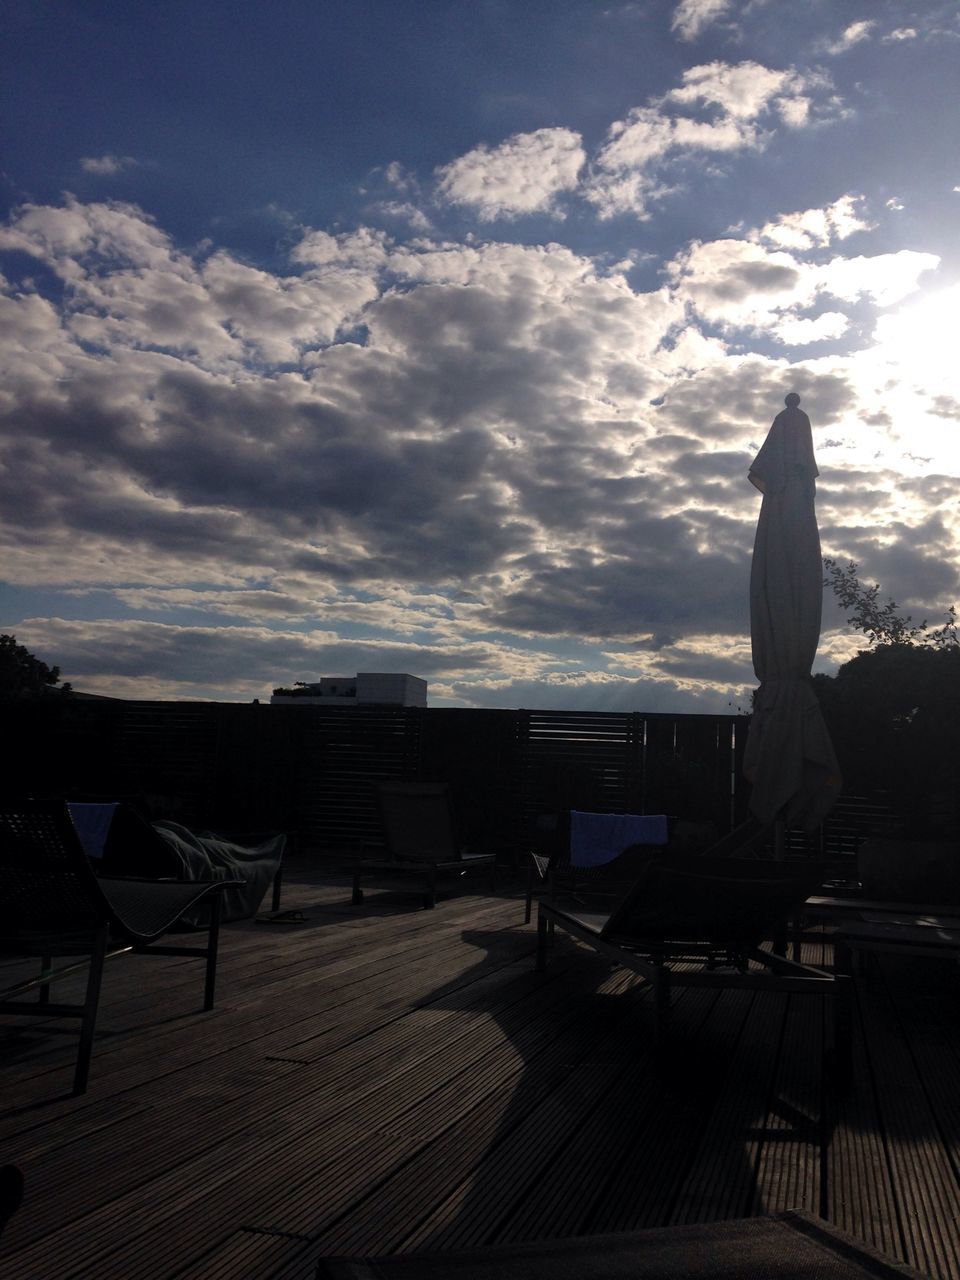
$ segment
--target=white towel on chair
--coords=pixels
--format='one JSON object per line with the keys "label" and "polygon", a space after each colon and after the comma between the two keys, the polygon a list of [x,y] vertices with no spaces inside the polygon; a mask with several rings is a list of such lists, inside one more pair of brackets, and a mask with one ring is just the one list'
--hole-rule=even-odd
{"label": "white towel on chair", "polygon": [[665,815],[643,815],[596,813],[571,810],[570,857],[572,865],[581,867],[598,866],[610,862],[632,844],[666,844],[668,838],[667,819]]}

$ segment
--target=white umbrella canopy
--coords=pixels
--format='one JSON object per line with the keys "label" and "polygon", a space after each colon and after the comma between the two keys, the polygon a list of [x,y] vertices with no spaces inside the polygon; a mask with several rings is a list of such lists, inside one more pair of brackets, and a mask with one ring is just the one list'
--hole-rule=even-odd
{"label": "white umbrella canopy", "polygon": [[829,813],[841,786],[839,765],[809,678],[820,638],[823,583],[822,559],[815,507],[816,466],[809,418],[799,407],[799,395],[789,394],[751,468],[749,478],[763,495],[754,547],[750,585],[751,635],[754,669],[759,682],[744,759],[744,773],[753,786],[749,809],[764,825],[779,820],[811,830]]}

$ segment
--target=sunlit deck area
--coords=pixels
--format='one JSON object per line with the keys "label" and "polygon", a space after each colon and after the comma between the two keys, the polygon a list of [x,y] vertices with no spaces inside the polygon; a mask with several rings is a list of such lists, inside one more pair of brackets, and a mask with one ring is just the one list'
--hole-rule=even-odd
{"label": "sunlit deck area", "polygon": [[[853,1085],[841,1096],[821,1071],[825,1014],[821,998],[696,990],[677,992],[670,1053],[658,1064],[652,1052],[650,993],[636,980],[559,934],[546,973],[534,970],[535,928],[524,925],[520,885],[442,897],[435,911],[422,910],[416,893],[370,889],[362,906],[351,906],[348,877],[302,859],[287,870],[283,908],[303,911],[300,923],[241,922],[223,928],[216,1010],[199,1014],[202,980],[195,961],[121,956],[108,965],[88,1093],[69,1097],[77,1034],[69,1023],[4,1019],[0,1162],[16,1161],[27,1176],[27,1198],[0,1241],[0,1271],[6,1280],[71,1279],[308,1280],[320,1256],[435,1250],[734,1218],[798,1207],[819,1214],[859,1239],[931,1276],[960,1278],[960,1035],[956,1014],[960,974],[950,961],[882,958],[855,977]],[[829,949],[815,944],[805,959],[830,962]],[[78,994],[81,981],[69,979],[57,998]]]}

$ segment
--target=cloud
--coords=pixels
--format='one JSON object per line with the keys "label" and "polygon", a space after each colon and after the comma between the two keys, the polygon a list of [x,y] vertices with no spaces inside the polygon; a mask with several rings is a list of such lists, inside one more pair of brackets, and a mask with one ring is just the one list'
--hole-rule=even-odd
{"label": "cloud", "polygon": [[473,209],[483,223],[537,213],[561,216],[556,197],[576,188],[580,171],[586,160],[579,133],[563,128],[543,128],[530,133],[516,134],[494,148],[482,145],[437,170],[437,200]]}
{"label": "cloud", "polygon": [[118,156],[109,154],[98,157],[85,157],[80,160],[81,167],[85,172],[99,176],[112,176],[125,170],[137,167],[139,162],[134,158],[129,156]]}
{"label": "cloud", "polygon": [[176,271],[186,259],[173,249],[170,239],[136,206],[116,201],[85,204],[68,194],[62,206],[26,204],[15,210],[8,226],[0,229],[0,249],[18,251],[43,261],[68,284],[81,284],[88,274],[88,269],[112,265],[143,267],[159,267]]}
{"label": "cloud", "polygon": [[200,261],[175,247],[140,209],[117,202],[84,205],[70,197],[62,208],[23,206],[0,235],[0,249],[15,249],[41,260],[61,277],[68,291],[64,310],[67,326],[80,342],[104,348],[158,349],[186,357],[206,368],[218,368],[253,357],[275,364],[296,359],[302,350],[332,342],[342,326],[350,324],[378,291],[372,275],[385,259],[384,241],[372,233],[335,238],[319,233],[305,236],[293,251],[293,261],[311,268],[301,275],[282,277],[244,264],[221,250]]}
{"label": "cloud", "polygon": [[731,6],[731,0],[680,0],[671,19],[671,28],[682,40],[690,41],[696,38],[704,29],[728,12]]}
{"label": "cloud", "polygon": [[[298,632],[247,626],[218,627],[173,625],[142,620],[93,619],[86,621],[56,619],[24,619],[17,639],[38,650],[63,655],[58,661],[66,678],[87,692],[112,691],[118,696],[141,697],[144,684],[202,698],[224,690],[224,670],[235,673],[226,684],[236,698],[268,697],[274,686],[310,678],[316,671],[415,670],[429,680],[490,667],[493,652],[484,645],[452,645],[446,647],[367,640],[345,642],[330,631]],[[111,654],[111,678],[107,687],[98,678],[105,648]]]}
{"label": "cloud", "polygon": [[[767,325],[780,326],[784,320],[797,320],[822,297],[853,304],[865,298],[882,308],[898,302],[919,289],[921,276],[937,267],[940,258],[906,249],[893,253],[847,258],[836,256],[826,262],[806,261],[802,254],[767,248],[752,240],[725,239],[703,243],[694,242],[668,265],[667,270],[679,296],[683,297],[704,320],[729,328],[757,328]],[[798,235],[794,224],[789,236],[767,236],[774,240],[812,241],[810,234]]]}
{"label": "cloud", "polygon": [[603,219],[628,212],[647,217],[650,204],[671,190],[664,177],[667,161],[674,163],[697,153],[720,155],[763,148],[768,138],[762,125],[774,126],[777,118],[789,128],[800,128],[810,121],[813,96],[830,87],[822,77],[789,70],[773,70],[751,60],[733,65],[718,61],[686,69],[679,86],[642,107],[633,108],[624,119],[610,125],[606,140],[594,160],[585,193]]}
{"label": "cloud", "polygon": [[[614,674],[575,670],[567,672],[552,672],[537,680],[506,679],[495,681],[484,680],[452,682],[448,688],[449,696],[464,705],[480,708],[522,707],[531,710],[550,710],[604,712],[639,711],[673,713],[681,704],[688,713],[718,713],[717,685],[707,681],[655,678],[632,679]],[[725,687],[721,695],[723,712],[735,713],[739,701],[746,705],[750,687],[739,680],[736,684]]]}
{"label": "cloud", "polygon": [[682,104],[689,107],[718,106],[724,117],[740,121],[754,121],[776,98],[797,93],[803,84],[803,79],[794,72],[773,70],[750,60],[734,65],[717,61],[684,70],[681,85],[665,95],[664,102]]}
{"label": "cloud", "polygon": [[[746,646],[748,561],[757,507],[745,473],[787,389],[799,389],[821,441],[821,509],[831,546],[863,553],[881,582],[896,544],[909,548],[896,572],[932,582],[926,561],[960,544],[946,447],[958,394],[950,349],[956,297],[916,290],[937,259],[911,251],[844,257],[845,239],[867,228],[856,197],[842,196],[820,209],[774,215],[759,230],[686,245],[652,289],[631,286],[628,259],[615,268],[565,246],[417,239],[401,243],[370,227],[335,234],[302,227],[286,263],[254,268],[217,245],[188,253],[135,206],[106,203],[23,206],[0,232],[0,246],[28,255],[23,272],[0,289],[0,331],[9,359],[0,397],[0,549],[8,582],[45,586],[96,619],[13,617],[4,625],[81,688],[146,696],[261,697],[274,685],[338,670],[409,670],[430,678],[433,701],[609,704],[721,709],[751,680]],[[776,355],[745,354],[740,335],[759,331],[772,344],[838,340],[852,315],[877,326],[872,346],[791,365]],[[60,284],[46,296],[39,284],[52,272]]]}
{"label": "cloud", "polygon": [[839,55],[865,40],[869,39],[876,26],[876,22],[872,20],[860,20],[848,25],[836,40],[823,42],[824,51],[831,55]]}
{"label": "cloud", "polygon": [[750,235],[750,239],[767,241],[783,249],[801,251],[827,246],[837,240],[844,240],[858,231],[869,231],[875,226],[860,215],[859,208],[863,202],[863,196],[847,194],[824,208],[816,208],[781,215]]}
{"label": "cloud", "polygon": [[410,226],[412,230],[419,232],[428,232],[432,230],[432,223],[425,213],[414,204],[408,201],[389,200],[379,202],[373,206],[373,210],[385,218],[399,220]]}
{"label": "cloud", "polygon": [[813,277],[793,255],[780,251],[770,250],[743,240],[724,239],[705,243],[695,242],[669,265],[669,272],[679,292],[706,321],[731,326],[755,326],[785,309],[810,306],[816,297]]}
{"label": "cloud", "polygon": [[921,276],[936,269],[940,261],[939,255],[908,250],[901,250],[894,253],[850,258],[835,258],[819,269],[818,290],[837,298],[852,301],[865,296],[881,307],[893,305],[919,289]]}
{"label": "cloud", "polygon": [[[594,206],[603,220],[627,212],[648,218],[650,205],[674,191],[673,174],[685,159],[709,153],[717,157],[765,147],[776,128],[801,129],[839,109],[829,81],[820,73],[772,69],[750,59],[734,65],[719,60],[685,69],[678,85],[611,124],[584,177],[586,155],[580,134],[565,128],[545,128],[511,137],[496,147],[481,145],[435,171],[437,203],[472,209],[481,222],[513,219],[528,214],[545,214],[561,220],[566,214],[558,198],[574,191]],[[681,25],[684,30],[720,8],[702,0],[699,4],[684,6]],[[415,189],[415,181],[395,164],[384,171],[386,180],[403,191]]]}
{"label": "cloud", "polygon": [[820,341],[840,338],[846,333],[850,325],[849,317],[841,313],[827,311],[814,318],[803,317],[783,320],[773,330],[775,337],[784,344],[795,345],[804,345]]}

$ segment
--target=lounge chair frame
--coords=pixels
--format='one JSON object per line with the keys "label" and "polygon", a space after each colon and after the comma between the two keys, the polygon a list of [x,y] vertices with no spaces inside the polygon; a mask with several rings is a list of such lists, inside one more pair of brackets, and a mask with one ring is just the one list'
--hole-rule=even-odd
{"label": "lounge chair frame", "polygon": [[[548,854],[532,850],[528,850],[527,869],[524,903],[524,924],[531,923],[534,897],[542,896],[547,902],[554,903],[561,894],[578,894],[581,890],[591,897],[599,894],[612,897],[619,896],[629,885],[633,872],[626,867],[623,853],[663,847],[655,844],[631,846],[609,862],[590,866],[573,865],[571,850],[571,811],[567,810],[560,818],[553,840],[561,843]],[[669,830],[675,823],[675,818],[666,818]]]}
{"label": "lounge chair frame", "polygon": [[470,852],[460,846],[448,786],[443,783],[412,781],[378,782],[376,790],[386,843],[386,852],[375,856],[365,856],[366,845],[360,845],[353,867],[352,902],[356,906],[364,901],[360,878],[366,875],[380,876],[411,875],[422,882],[422,900],[425,908],[432,909],[436,905],[438,882],[441,877],[460,878],[474,871],[488,871],[492,892],[496,885],[496,853]]}
{"label": "lounge chair frame", "polygon": [[[541,900],[538,906],[536,967],[541,973],[546,968],[549,946],[556,928],[566,932],[619,966],[627,969],[649,981],[653,993],[655,1043],[662,1046],[668,1035],[673,988],[733,989],[827,996],[832,1000],[832,1042],[827,1048],[839,1080],[848,1078],[850,1066],[851,979],[846,972],[832,972],[799,962],[760,945],[763,933],[776,933],[777,920],[762,922],[755,939],[741,917],[725,934],[722,912],[701,931],[686,929],[673,935],[652,929],[648,933],[624,928],[631,900],[639,900],[645,887],[640,881],[614,911],[573,908]],[[735,876],[727,882],[735,895]],[[656,899],[648,912],[656,914]]]}
{"label": "lounge chair frame", "polygon": [[[0,884],[3,890],[4,927],[0,939],[0,954],[40,958],[40,974],[0,993],[0,1013],[25,1016],[78,1018],[81,1026],[72,1090],[77,1096],[87,1089],[105,961],[121,954],[151,954],[193,957],[204,961],[204,1011],[214,1008],[222,892],[240,881],[195,882],[98,878],[90,867],[63,801],[29,801],[0,807]],[[185,912],[206,899],[212,907],[205,945],[159,943],[159,939],[173,929]],[[88,972],[83,1003],[55,1003],[50,1000],[50,986],[84,969]],[[59,956],[85,956],[84,960],[55,969],[52,961]],[[31,1003],[19,998],[35,990],[39,999]]]}

